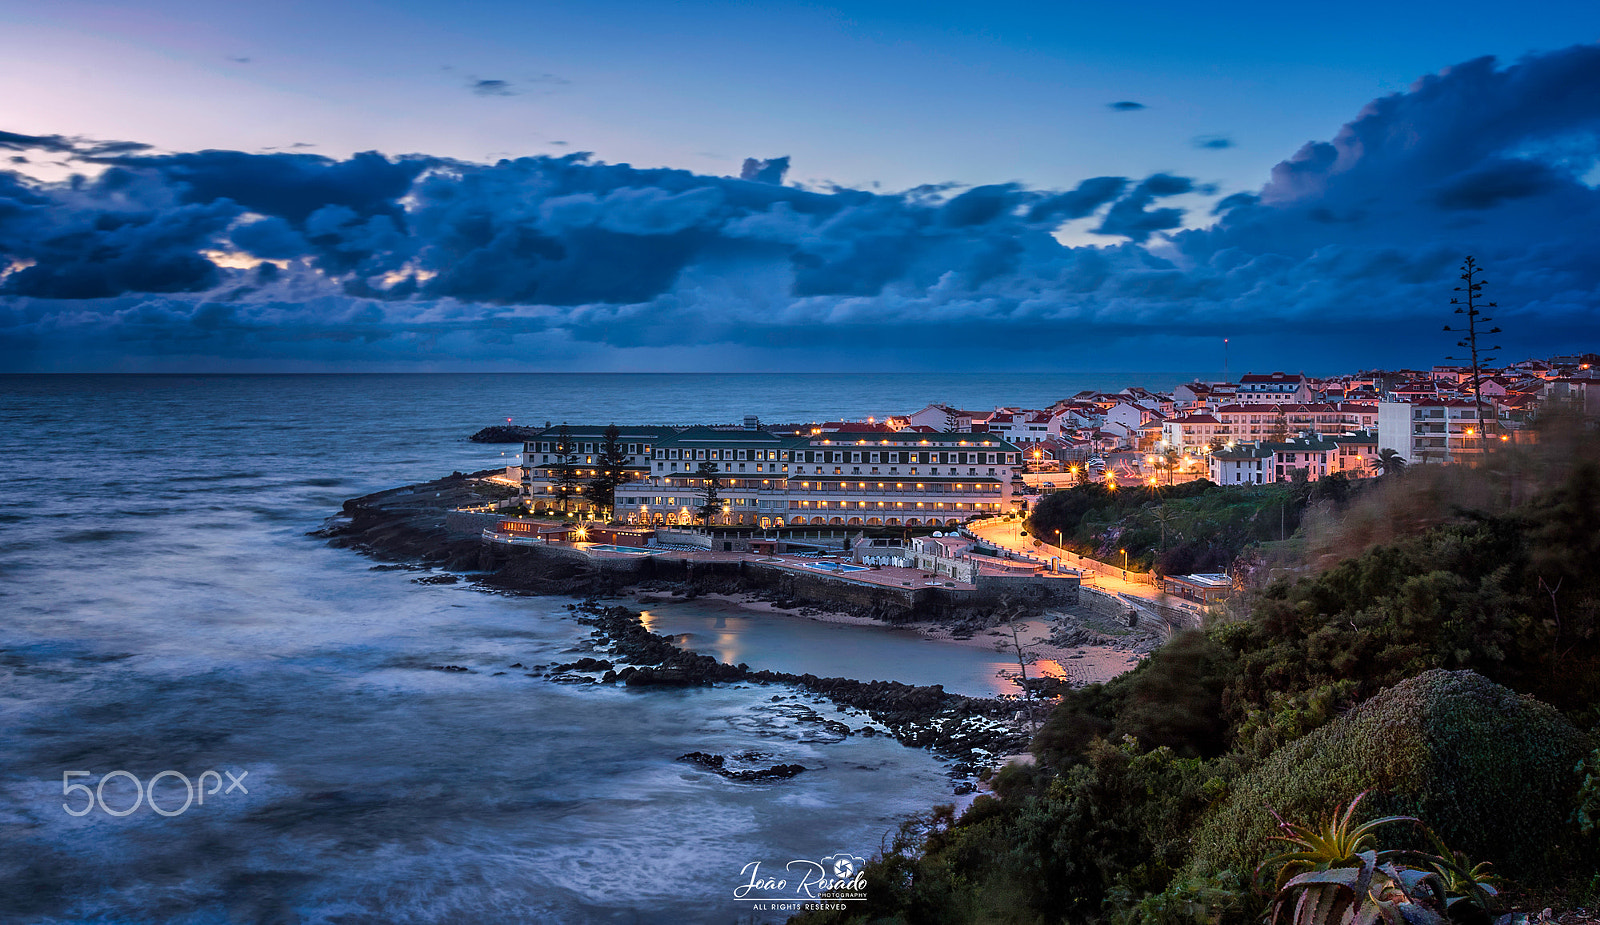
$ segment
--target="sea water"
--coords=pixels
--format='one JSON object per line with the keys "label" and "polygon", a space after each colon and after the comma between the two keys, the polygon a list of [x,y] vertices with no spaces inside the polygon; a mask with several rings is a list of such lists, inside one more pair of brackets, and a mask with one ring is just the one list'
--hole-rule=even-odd
{"label": "sea water", "polygon": [[[771,376],[553,375],[192,376],[0,376],[0,919],[34,922],[722,922],[782,919],[735,900],[743,869],[844,852],[870,857],[903,817],[951,797],[941,763],[884,737],[829,736],[823,717],[860,729],[867,721],[784,687],[648,690],[556,684],[525,669],[588,655],[588,628],[572,620],[562,598],[494,596],[462,585],[429,585],[306,535],[349,498],[387,487],[506,464],[514,446],[472,444],[464,438],[485,424],[653,422],[809,421],[904,413],[936,400],[980,409],[999,404],[1044,405],[1084,388],[1170,387],[1183,376]],[[868,660],[846,658],[849,626],[798,625],[787,632],[746,634],[737,660],[785,671],[797,650],[817,675],[872,673],[980,692],[996,656],[962,649],[942,660],[927,641],[866,630]],[[799,777],[768,783],[735,783],[677,759],[692,751],[722,754],[755,750],[763,762],[805,764]]]}

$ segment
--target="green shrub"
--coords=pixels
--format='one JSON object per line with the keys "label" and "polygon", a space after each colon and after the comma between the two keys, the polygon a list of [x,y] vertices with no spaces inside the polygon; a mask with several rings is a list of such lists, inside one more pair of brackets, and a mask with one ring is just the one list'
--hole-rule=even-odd
{"label": "green shrub", "polygon": [[1253,869],[1268,853],[1275,826],[1265,806],[1297,818],[1320,818],[1365,790],[1372,791],[1363,807],[1373,815],[1402,814],[1425,818],[1446,842],[1475,858],[1490,860],[1509,877],[1534,885],[1594,867],[1595,851],[1581,842],[1571,814],[1579,781],[1572,769],[1593,744],[1551,707],[1490,682],[1473,672],[1433,670],[1389,688],[1328,725],[1280,749],[1236,781],[1232,795],[1198,826],[1189,870],[1196,875]]}

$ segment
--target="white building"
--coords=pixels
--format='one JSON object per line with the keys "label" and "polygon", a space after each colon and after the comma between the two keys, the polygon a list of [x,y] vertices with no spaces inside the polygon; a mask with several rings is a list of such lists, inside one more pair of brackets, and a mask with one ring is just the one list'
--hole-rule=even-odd
{"label": "white building", "polygon": [[[1483,424],[1472,400],[1424,398],[1413,401],[1384,401],[1378,405],[1378,440],[1380,449],[1393,448],[1408,464],[1449,463],[1474,459],[1482,450]],[[1493,425],[1492,412],[1486,404],[1484,417]]]}
{"label": "white building", "polygon": [[1303,375],[1274,372],[1269,374],[1247,374],[1241,377],[1237,387],[1234,401],[1241,404],[1258,403],[1291,402],[1306,403],[1314,398],[1308,379]]}

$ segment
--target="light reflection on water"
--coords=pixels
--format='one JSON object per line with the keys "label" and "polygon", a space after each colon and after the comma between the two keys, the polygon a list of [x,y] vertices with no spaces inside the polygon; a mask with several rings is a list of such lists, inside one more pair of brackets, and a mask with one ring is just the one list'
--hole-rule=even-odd
{"label": "light reflection on water", "polygon": [[[892,681],[920,685],[942,684],[951,693],[984,697],[1018,693],[1019,687],[1009,679],[1019,671],[1015,658],[989,649],[926,639],[909,630],[886,626],[828,623],[792,614],[746,609],[732,602],[715,599],[652,604],[641,618],[647,629],[674,639],[680,646],[730,664],[747,663],[751,668],[820,676]],[[1044,672],[1061,677],[1064,669],[1055,661],[1041,661],[1028,667],[1030,677]]]}

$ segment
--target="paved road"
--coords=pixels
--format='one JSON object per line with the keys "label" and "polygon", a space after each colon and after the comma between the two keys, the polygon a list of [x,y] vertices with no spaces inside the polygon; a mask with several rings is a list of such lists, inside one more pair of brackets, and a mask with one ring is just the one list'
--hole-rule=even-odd
{"label": "paved road", "polygon": [[978,537],[1002,549],[1019,554],[1028,554],[1046,559],[1059,555],[1065,567],[1079,567],[1080,563],[1093,562],[1102,567],[1111,570],[1113,574],[1092,570],[1085,564],[1084,583],[1110,593],[1122,593],[1154,602],[1170,602],[1170,598],[1150,585],[1137,581],[1127,581],[1115,576],[1121,570],[1117,565],[1091,560],[1049,543],[1034,547],[1036,537],[1019,535],[1024,524],[1014,521],[986,520],[969,525],[969,529]]}

